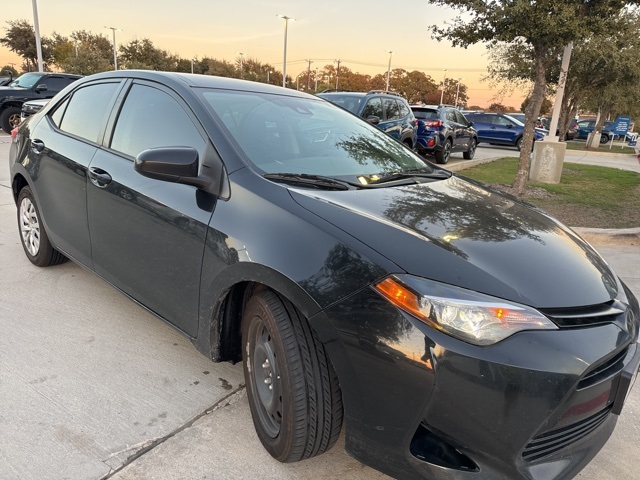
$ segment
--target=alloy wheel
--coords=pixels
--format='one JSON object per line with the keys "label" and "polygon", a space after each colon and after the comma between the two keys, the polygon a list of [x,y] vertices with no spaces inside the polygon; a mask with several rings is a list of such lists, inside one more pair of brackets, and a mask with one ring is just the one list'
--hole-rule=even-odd
{"label": "alloy wheel", "polygon": [[38,216],[34,205],[29,198],[23,198],[23,199],[20,205],[20,229],[23,243],[29,254],[35,257],[38,253],[40,248],[40,226]]}

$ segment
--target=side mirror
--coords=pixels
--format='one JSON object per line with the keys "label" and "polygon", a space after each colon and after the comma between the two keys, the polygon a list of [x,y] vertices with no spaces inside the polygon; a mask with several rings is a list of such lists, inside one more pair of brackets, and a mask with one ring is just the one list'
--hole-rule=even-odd
{"label": "side mirror", "polygon": [[191,147],[161,147],[144,150],[136,158],[134,164],[134,170],[146,177],[169,182],[191,185],[209,193],[218,194],[214,191],[215,183],[212,178],[202,175],[198,176],[199,162],[199,158],[198,151]]}
{"label": "side mirror", "polygon": [[37,84],[35,91],[38,92],[44,92],[48,90],[48,87],[44,84],[39,84],[38,86]]}
{"label": "side mirror", "polygon": [[380,119],[379,117],[374,115],[371,115],[366,118],[366,120],[367,122],[373,125],[377,125],[380,123]]}

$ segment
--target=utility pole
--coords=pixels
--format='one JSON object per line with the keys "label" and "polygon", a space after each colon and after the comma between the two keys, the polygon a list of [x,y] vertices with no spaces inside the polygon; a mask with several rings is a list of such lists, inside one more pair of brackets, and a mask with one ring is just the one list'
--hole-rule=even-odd
{"label": "utility pole", "polygon": [[388,67],[386,79],[386,91],[390,90],[389,89],[390,72],[392,55],[393,55],[394,52],[390,50],[386,52],[389,53]]}
{"label": "utility pole", "polygon": [[337,63],[336,74],[336,81],[335,88],[337,91],[338,87],[339,75],[339,70],[341,61],[342,60],[338,59],[334,61]]}
{"label": "utility pole", "polygon": [[38,13],[37,8],[37,4],[36,0],[32,0],[33,11],[34,19],[34,25],[36,45],[37,52],[38,66],[38,72],[44,72],[43,63],[42,50],[41,43],[41,39],[39,27]]}
{"label": "utility pole", "polygon": [[444,91],[446,83],[446,79],[447,69],[444,69],[444,75],[442,85],[442,90],[441,94],[440,105],[444,104],[443,103]]}
{"label": "utility pole", "polygon": [[313,61],[311,60],[305,60],[308,62],[307,79],[307,91],[311,90],[310,89],[310,70],[311,72],[310,66]]}

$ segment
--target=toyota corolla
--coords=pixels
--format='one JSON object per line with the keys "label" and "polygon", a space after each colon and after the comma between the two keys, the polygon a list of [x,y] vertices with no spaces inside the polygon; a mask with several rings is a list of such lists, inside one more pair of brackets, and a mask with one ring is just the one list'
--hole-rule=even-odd
{"label": "toyota corolla", "polygon": [[316,97],[274,86],[217,77],[155,72],[119,71],[90,76],[74,83],[12,133],[11,179],[20,235],[26,256],[34,265],[46,267],[72,258],[188,336],[198,350],[214,361],[242,362],[257,437],[273,457],[287,463],[321,454],[333,445],[344,423],[347,451],[354,457],[397,478],[468,479],[551,479],[572,477],[598,452],[611,434],[637,373],[640,356],[637,346],[639,310],[637,299],[596,252],[572,231],[543,212],[435,166],[359,118]]}

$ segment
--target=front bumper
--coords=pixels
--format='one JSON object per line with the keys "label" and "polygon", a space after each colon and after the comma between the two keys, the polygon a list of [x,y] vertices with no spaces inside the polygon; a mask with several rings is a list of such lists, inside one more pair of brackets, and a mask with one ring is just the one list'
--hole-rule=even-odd
{"label": "front bumper", "polygon": [[627,333],[625,319],[595,327],[519,333],[489,347],[479,347],[467,344],[433,329],[390,306],[373,291],[365,289],[311,320],[324,338],[341,383],[345,408],[347,451],[357,459],[397,478],[470,479],[549,479],[572,478],[591,460],[611,435],[620,409],[637,373],[640,353],[636,343],[637,332]]}

